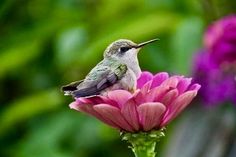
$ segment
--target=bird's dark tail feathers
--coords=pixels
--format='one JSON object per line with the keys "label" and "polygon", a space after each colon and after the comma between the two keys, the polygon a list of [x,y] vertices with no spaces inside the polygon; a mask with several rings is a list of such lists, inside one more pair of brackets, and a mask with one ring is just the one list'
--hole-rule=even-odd
{"label": "bird's dark tail feathers", "polygon": [[96,86],[94,87],[86,88],[78,90],[73,91],[72,90],[71,95],[76,98],[82,97],[85,97],[93,95],[96,95],[100,93],[101,92],[97,90]]}

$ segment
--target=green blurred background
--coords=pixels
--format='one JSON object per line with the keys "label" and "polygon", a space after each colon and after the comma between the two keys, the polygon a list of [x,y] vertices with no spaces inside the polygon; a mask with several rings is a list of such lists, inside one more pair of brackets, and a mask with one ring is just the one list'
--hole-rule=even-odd
{"label": "green blurred background", "polygon": [[[127,144],[120,141],[118,131],[112,129],[93,118],[69,109],[68,105],[73,99],[69,97],[64,97],[60,90],[61,85],[83,78],[94,65],[102,59],[102,54],[107,45],[115,40],[122,38],[130,39],[136,42],[140,42],[154,38],[161,38],[159,42],[145,47],[139,55],[140,63],[143,70],[148,70],[153,72],[164,71],[181,74],[190,75],[192,54],[201,48],[203,31],[210,22],[222,16],[235,11],[235,2],[227,0],[123,0],[116,1],[112,0],[0,0],[0,127],[0,157],[84,157],[101,156],[124,157],[133,156],[131,150],[127,149]],[[158,155],[164,148],[167,140],[163,140],[160,145]],[[173,131],[174,122],[169,128],[166,139],[168,139],[168,133]]]}

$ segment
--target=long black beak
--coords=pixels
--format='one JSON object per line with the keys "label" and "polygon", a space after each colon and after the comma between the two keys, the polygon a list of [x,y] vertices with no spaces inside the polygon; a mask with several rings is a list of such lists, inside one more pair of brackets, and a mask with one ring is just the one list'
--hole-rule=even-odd
{"label": "long black beak", "polygon": [[134,48],[140,48],[146,45],[159,40],[161,39],[155,38],[157,39],[153,39],[142,43],[138,44],[139,45]]}

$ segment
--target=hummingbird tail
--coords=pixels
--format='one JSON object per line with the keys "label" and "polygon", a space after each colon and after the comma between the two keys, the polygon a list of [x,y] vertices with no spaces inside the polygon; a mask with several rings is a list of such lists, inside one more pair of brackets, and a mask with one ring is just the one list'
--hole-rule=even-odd
{"label": "hummingbird tail", "polygon": [[94,95],[96,95],[100,93],[99,89],[98,91],[95,85],[94,87],[86,88],[78,90],[72,91],[71,94],[74,98],[84,97]]}
{"label": "hummingbird tail", "polygon": [[62,89],[61,90],[64,92],[77,90],[77,87],[73,86],[64,86],[60,88]]}
{"label": "hummingbird tail", "polygon": [[69,84],[65,85],[61,87],[61,91],[64,92],[64,95],[71,95],[72,92],[78,89],[77,86],[84,81],[82,80],[74,82],[73,82]]}

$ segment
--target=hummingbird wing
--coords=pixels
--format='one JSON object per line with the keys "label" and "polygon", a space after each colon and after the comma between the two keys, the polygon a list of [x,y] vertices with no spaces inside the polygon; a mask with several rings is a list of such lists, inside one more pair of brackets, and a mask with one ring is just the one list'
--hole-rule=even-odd
{"label": "hummingbird wing", "polygon": [[[103,90],[113,85],[119,80],[123,77],[127,70],[127,66],[124,64],[120,64],[115,66],[114,65],[111,67],[102,67],[101,69],[97,68],[94,68],[88,75],[82,83],[77,87],[78,89],[71,92],[71,95],[77,98],[80,97],[84,97],[98,94]],[[92,71],[95,70],[96,70],[96,72]]]}
{"label": "hummingbird wing", "polygon": [[77,90],[77,86],[80,86],[78,85],[84,81],[85,80],[78,80],[80,81],[76,81],[71,83],[67,85],[65,85],[61,87],[61,92],[62,90],[65,94],[66,95],[70,95],[72,91]]}

